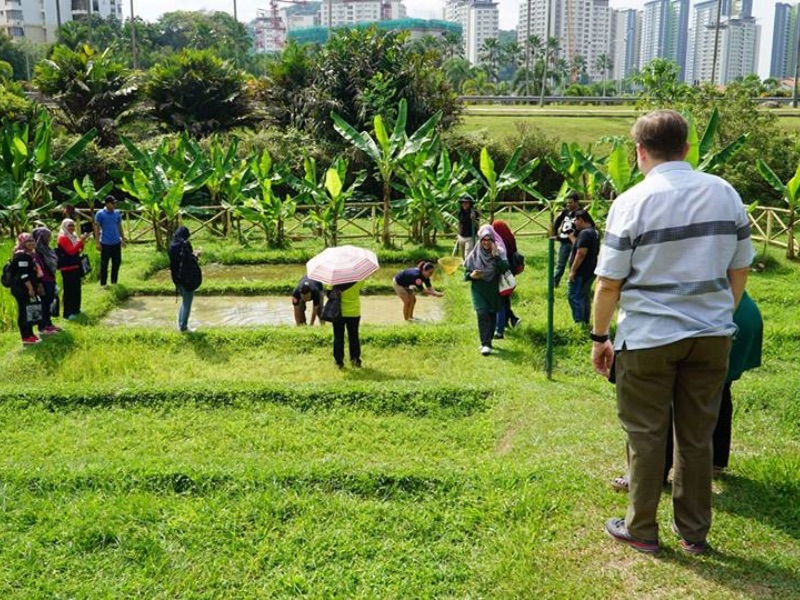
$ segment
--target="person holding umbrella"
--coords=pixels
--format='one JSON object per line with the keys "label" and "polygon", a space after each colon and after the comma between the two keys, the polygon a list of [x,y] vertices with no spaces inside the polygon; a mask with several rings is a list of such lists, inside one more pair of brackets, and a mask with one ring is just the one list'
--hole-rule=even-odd
{"label": "person holding umbrella", "polygon": [[[328,248],[310,260],[306,264],[308,278],[330,286],[328,293],[328,304],[323,310],[323,316],[333,324],[333,353],[336,366],[341,369],[344,367],[344,339],[347,332],[349,355],[351,363],[356,369],[362,366],[360,338],[359,332],[361,316],[360,292],[366,279],[379,268],[377,256],[371,251],[356,247],[347,245],[343,246]],[[338,302],[338,307],[333,308]]]}

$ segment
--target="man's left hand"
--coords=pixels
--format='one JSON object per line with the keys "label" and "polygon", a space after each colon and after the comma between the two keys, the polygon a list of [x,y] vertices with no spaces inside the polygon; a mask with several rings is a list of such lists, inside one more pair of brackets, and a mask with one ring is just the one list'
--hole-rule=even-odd
{"label": "man's left hand", "polygon": [[594,369],[597,373],[607,378],[614,361],[614,349],[610,339],[602,343],[596,342],[592,342],[591,358]]}

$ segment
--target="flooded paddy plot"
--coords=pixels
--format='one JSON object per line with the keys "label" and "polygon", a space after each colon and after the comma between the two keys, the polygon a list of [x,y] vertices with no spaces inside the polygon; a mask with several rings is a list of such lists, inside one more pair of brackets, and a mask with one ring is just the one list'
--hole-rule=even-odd
{"label": "flooded paddy plot", "polygon": [[[293,307],[288,296],[195,296],[189,323],[190,328],[237,326],[294,325]],[[139,296],[131,298],[115,309],[103,320],[103,325],[141,327],[176,328],[177,312],[180,301],[173,296]],[[362,324],[389,325],[405,324],[402,314],[402,301],[395,296],[363,296],[361,300],[362,308]],[[445,315],[444,302],[440,299],[419,296],[414,316],[424,324],[442,321]],[[310,304],[306,312],[309,319],[311,309]]]}
{"label": "flooded paddy plot", "polygon": [[[203,277],[205,281],[234,282],[251,282],[284,280],[297,281],[306,273],[305,264],[268,264],[246,265],[227,265],[212,263],[203,266]],[[412,264],[404,264],[389,263],[381,265],[378,271],[370,277],[370,281],[391,281],[395,274],[404,269],[416,266]],[[169,268],[154,273],[150,279],[159,282],[167,282],[171,281]],[[444,277],[442,270],[437,267],[434,277]]]}

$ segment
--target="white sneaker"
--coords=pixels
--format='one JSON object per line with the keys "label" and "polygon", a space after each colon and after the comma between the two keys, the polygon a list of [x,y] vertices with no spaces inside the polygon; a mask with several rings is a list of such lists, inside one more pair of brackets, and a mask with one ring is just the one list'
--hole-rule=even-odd
{"label": "white sneaker", "polygon": [[486,356],[490,355],[492,351],[490,347],[486,346],[482,346],[480,351],[482,355]]}

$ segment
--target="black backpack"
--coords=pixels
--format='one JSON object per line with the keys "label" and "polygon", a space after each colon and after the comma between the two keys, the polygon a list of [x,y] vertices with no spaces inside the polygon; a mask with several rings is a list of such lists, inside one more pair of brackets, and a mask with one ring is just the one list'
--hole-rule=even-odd
{"label": "black backpack", "polygon": [[12,286],[14,277],[12,271],[12,263],[10,259],[3,267],[2,273],[2,277],[1,282],[4,287],[9,288]]}
{"label": "black backpack", "polygon": [[178,267],[177,278],[181,286],[188,291],[192,292],[199,288],[202,283],[202,272],[196,257],[191,251],[189,246],[185,241],[181,248],[181,253]]}

